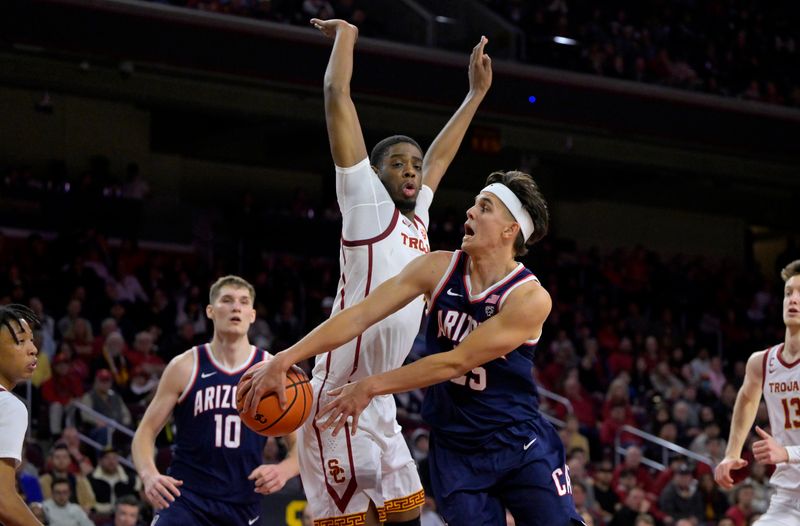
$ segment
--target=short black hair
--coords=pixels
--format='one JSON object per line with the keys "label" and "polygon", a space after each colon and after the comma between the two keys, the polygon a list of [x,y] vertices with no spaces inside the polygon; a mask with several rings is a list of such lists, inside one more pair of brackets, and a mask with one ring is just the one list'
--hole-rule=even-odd
{"label": "short black hair", "polygon": [[547,203],[538,186],[530,174],[519,171],[497,171],[489,175],[486,181],[486,186],[495,183],[500,183],[509,188],[520,201],[531,217],[534,227],[534,231],[526,241],[523,236],[521,229],[514,244],[515,256],[523,256],[527,254],[526,245],[531,245],[540,240],[546,235],[549,227],[549,211]]}
{"label": "short black hair", "polygon": [[[0,328],[3,326],[7,327],[16,344],[20,344],[19,340],[17,336],[17,330],[23,330],[20,320],[25,320],[32,329],[39,324],[39,320],[32,310],[25,305],[17,304],[8,304],[6,305],[0,305]],[[18,325],[16,330],[11,323],[13,321]]]}
{"label": "short black hair", "polygon": [[71,485],[69,479],[62,477],[53,477],[52,481],[51,482],[51,489],[54,489],[57,484],[67,484],[70,488],[71,490]]}
{"label": "short black hair", "polygon": [[413,138],[403,135],[393,135],[382,140],[375,145],[370,155],[370,163],[374,166],[380,166],[389,148],[394,145],[400,143],[409,143],[416,147],[422,152],[423,151],[419,144]]}
{"label": "short black hair", "polygon": [[124,505],[134,506],[138,508],[140,507],[140,503],[138,499],[134,496],[130,494],[126,494],[116,499],[115,510],[119,508],[119,506]]}

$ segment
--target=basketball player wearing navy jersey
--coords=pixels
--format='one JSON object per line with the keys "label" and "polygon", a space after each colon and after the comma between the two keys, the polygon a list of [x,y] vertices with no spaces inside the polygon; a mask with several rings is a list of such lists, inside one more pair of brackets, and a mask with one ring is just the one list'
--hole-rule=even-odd
{"label": "basketball player wearing navy jersey", "polygon": [[526,245],[543,238],[548,226],[547,205],[530,175],[519,172],[495,172],[468,211],[461,251],[431,253],[411,261],[399,275],[385,282],[360,303],[335,315],[291,348],[276,355],[269,368],[282,374],[294,363],[341,345],[419,296],[426,295],[430,317],[426,357],[395,370],[374,375],[329,392],[339,397],[320,410],[319,417],[331,413],[319,427],[356,432],[361,413],[374,396],[427,387],[422,414],[432,429],[430,454],[432,486],[438,509],[451,526],[505,525],[504,508],[508,508],[519,526],[559,526],[582,522],[572,502],[572,489],[563,446],[556,431],[539,412],[537,389],[532,377],[534,349],[551,308],[551,298],[533,274],[514,258],[526,254]]}
{"label": "basketball player wearing navy jersey", "polygon": [[[293,437],[289,440],[291,448],[288,458],[277,465],[262,465],[263,451],[266,440],[242,424],[235,405],[237,385],[243,373],[251,366],[269,358],[269,354],[249,344],[247,333],[255,319],[253,287],[244,279],[226,275],[211,286],[207,316],[214,322],[214,334],[210,343],[195,347],[174,358],[165,369],[155,396],[136,431],[132,446],[133,461],[143,482],[146,497],[158,512],[152,523],[161,526],[240,526],[257,524],[261,510],[259,495],[281,490],[287,480],[299,473]],[[154,440],[173,414],[177,431],[172,462],[167,475],[159,474],[154,462]]]}
{"label": "basketball player wearing navy jersey", "polygon": [[[488,40],[483,37],[473,49],[468,67],[469,91],[460,107],[439,133],[424,156],[418,143],[407,136],[395,135],[380,141],[368,155],[358,116],[350,92],[357,28],[342,20],[311,20],[312,25],[326,36],[335,39],[325,74],[325,110],[329,141],[336,172],[336,196],[342,215],[340,262],[341,271],[333,315],[371,294],[381,283],[397,275],[408,262],[429,252],[427,233],[428,211],[439,183],[457,151],[474,114],[492,83],[491,59],[483,52]],[[361,416],[361,431],[358,436],[333,436],[329,430],[320,429],[311,417],[298,431],[298,457],[306,495],[315,526],[391,524],[397,526],[419,526],[420,510],[425,498],[418,472],[396,419],[396,407],[392,395],[375,397]],[[315,411],[328,402],[327,391],[359,379],[401,367],[419,330],[425,304],[421,297],[316,361],[311,381],[314,389]],[[245,403],[251,408],[263,393],[273,390],[258,379],[272,374],[267,365],[252,373],[254,387]],[[251,376],[245,375],[243,390]]]}

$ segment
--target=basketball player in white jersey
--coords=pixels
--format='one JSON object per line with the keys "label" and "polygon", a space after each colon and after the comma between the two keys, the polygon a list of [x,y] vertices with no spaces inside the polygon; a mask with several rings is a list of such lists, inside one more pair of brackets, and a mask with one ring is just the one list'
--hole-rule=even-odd
{"label": "basketball player in white jersey", "polygon": [[757,426],[756,431],[761,439],[753,443],[753,453],[756,461],[767,464],[776,464],[776,469],[769,482],[778,489],[772,497],[768,510],[755,522],[753,526],[800,526],[800,260],[796,260],[785,267],[780,274],[784,281],[783,319],[786,326],[785,342],[765,350],[754,353],[748,360],[744,382],[738,394],[734,409],[729,441],[725,458],[715,469],[715,479],[720,486],[729,490],[734,484],[730,471],[746,467],[747,461],[741,458],[741,452],[755,418],[762,394],[766,403],[772,435]]}
{"label": "basketball player in white jersey", "polygon": [[21,305],[12,304],[0,306],[0,524],[7,526],[42,526],[17,492],[16,471],[21,462],[24,442],[28,421],[28,413],[24,404],[10,392],[17,383],[30,379],[36,367],[38,351],[33,342],[32,326],[37,323],[37,318],[28,308]]}
{"label": "basketball player in white jersey", "polygon": [[[378,142],[369,158],[349,86],[353,67],[353,51],[359,30],[345,21],[312,19],[311,23],[325,35],[335,39],[325,76],[325,106],[329,140],[337,174],[336,189],[343,220],[340,260],[341,274],[332,316],[365,297],[380,284],[397,274],[408,262],[430,251],[427,236],[428,210],[439,183],[452,160],[479,105],[492,83],[491,60],[483,52],[487,40],[483,37],[472,52],[469,68],[470,90],[463,103],[436,138],[424,158],[420,146],[410,137],[393,136]],[[423,310],[423,296],[335,351],[318,357],[311,380],[315,393],[315,410],[298,434],[300,469],[315,526],[339,524],[378,524],[380,519],[396,526],[419,525],[420,508],[424,501],[424,492],[413,460],[396,421],[396,406],[391,395],[375,398],[359,424],[363,432],[352,438],[347,433],[335,437],[315,426],[314,412],[328,401],[323,393],[352,381],[402,366],[420,326]],[[250,376],[254,379],[246,401],[251,410],[264,393],[273,391],[269,381],[281,382],[282,373],[263,366]],[[403,80],[421,82],[411,71],[402,73]]]}

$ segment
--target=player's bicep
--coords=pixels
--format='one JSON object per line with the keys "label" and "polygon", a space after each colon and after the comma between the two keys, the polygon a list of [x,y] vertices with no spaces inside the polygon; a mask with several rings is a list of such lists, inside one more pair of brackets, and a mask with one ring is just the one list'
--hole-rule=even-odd
{"label": "player's bicep", "polygon": [[[16,489],[16,460],[9,458],[0,458],[0,499],[4,499],[16,493],[8,491]],[[0,500],[0,502],[4,502],[4,500]]]}
{"label": "player's bicep", "polygon": [[348,92],[332,88],[326,89],[325,100],[326,123],[332,156],[335,164],[341,167],[350,167],[367,157],[367,151],[360,123],[355,106]]}
{"label": "player's bicep", "polygon": [[528,341],[539,337],[545,320],[549,313],[552,305],[549,294],[539,285],[529,285],[511,295],[499,312],[481,324],[466,337],[454,350],[455,355],[454,359],[467,370],[503,356]]}
{"label": "player's bicep", "polygon": [[750,356],[747,363],[745,377],[740,392],[743,397],[749,400],[760,400],[762,393],[762,387],[764,375],[763,368],[763,362],[766,351],[761,351]]}

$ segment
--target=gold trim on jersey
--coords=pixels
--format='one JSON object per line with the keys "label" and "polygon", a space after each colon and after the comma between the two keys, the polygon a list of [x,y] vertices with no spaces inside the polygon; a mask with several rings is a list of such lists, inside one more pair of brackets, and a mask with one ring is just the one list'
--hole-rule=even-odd
{"label": "gold trim on jersey", "polygon": [[425,499],[424,489],[408,496],[386,501],[383,507],[378,509],[379,517],[380,521],[386,521],[387,515],[393,513],[400,513],[418,508],[424,505]]}
{"label": "gold trim on jersey", "polygon": [[313,522],[314,526],[361,526],[366,524],[366,512],[357,513],[348,515],[322,519],[318,519]]}

